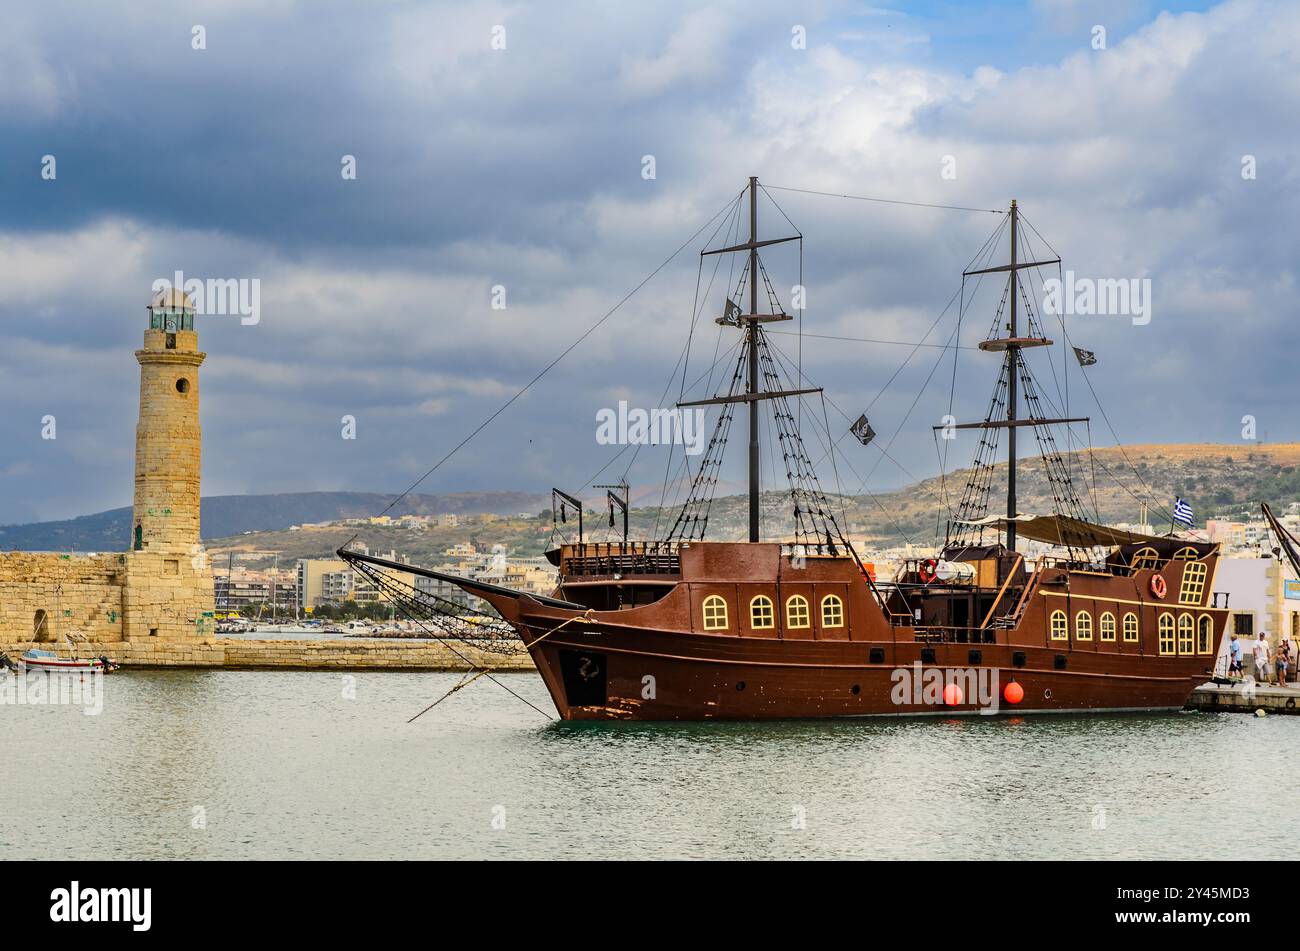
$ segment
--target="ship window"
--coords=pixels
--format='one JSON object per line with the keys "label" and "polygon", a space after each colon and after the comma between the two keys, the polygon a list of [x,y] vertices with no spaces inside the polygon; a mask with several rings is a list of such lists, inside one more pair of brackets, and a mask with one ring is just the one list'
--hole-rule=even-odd
{"label": "ship window", "polygon": [[1173,616],[1166,611],[1159,616],[1158,625],[1158,644],[1159,654],[1175,654],[1175,637],[1174,632],[1175,626]]}
{"label": "ship window", "polygon": [[1194,654],[1194,624],[1193,617],[1189,614],[1181,614],[1178,619],[1177,625],[1178,637],[1178,653],[1185,655]]}
{"label": "ship window", "polygon": [[1057,610],[1052,613],[1050,617],[1050,636],[1052,640],[1068,640],[1068,633],[1067,618],[1064,611]]}
{"label": "ship window", "polygon": [[1197,639],[1197,654],[1208,654],[1212,653],[1212,638],[1213,626],[1211,616],[1202,614],[1198,620]]}
{"label": "ship window", "polygon": [[842,627],[844,623],[843,600],[836,595],[827,595],[822,599],[821,606],[822,627]]}
{"label": "ship window", "polygon": [[1179,603],[1199,605],[1202,600],[1208,566],[1201,562],[1190,562],[1185,566],[1180,590]]}
{"label": "ship window", "polygon": [[1114,642],[1116,639],[1116,620],[1114,615],[1110,612],[1104,612],[1099,621],[1099,641]]}
{"label": "ship window", "polygon": [[1123,639],[1127,642],[1135,642],[1139,641],[1139,628],[1138,619],[1135,613],[1129,612],[1123,617]]}
{"label": "ship window", "polygon": [[1082,641],[1091,641],[1093,638],[1093,624],[1091,615],[1083,611],[1079,611],[1076,616],[1075,630],[1076,634],[1076,639]]}
{"label": "ship window", "polygon": [[753,629],[770,629],[774,627],[774,608],[773,601],[767,596],[760,595],[753,598],[750,603],[751,625]]}
{"label": "ship window", "polygon": [[1188,546],[1176,551],[1172,557],[1174,560],[1195,561],[1199,558],[1199,554],[1196,548]]}
{"label": "ship window", "polygon": [[809,602],[802,596],[796,595],[789,598],[786,605],[786,624],[788,628],[809,628],[810,622]]}
{"label": "ship window", "polygon": [[1136,571],[1156,568],[1159,564],[1160,560],[1157,551],[1151,547],[1145,547],[1135,552],[1132,558],[1132,569]]}
{"label": "ship window", "polygon": [[714,595],[706,598],[703,603],[703,621],[705,630],[721,630],[728,628],[727,606],[726,601],[721,597]]}

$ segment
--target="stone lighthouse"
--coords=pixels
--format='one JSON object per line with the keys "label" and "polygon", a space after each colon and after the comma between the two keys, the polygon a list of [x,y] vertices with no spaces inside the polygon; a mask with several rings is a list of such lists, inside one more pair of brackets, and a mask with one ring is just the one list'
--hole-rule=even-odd
{"label": "stone lighthouse", "polygon": [[206,355],[200,351],[194,326],[195,306],[181,289],[168,287],[156,293],[147,309],[149,320],[143,348],[134,352],[140,367],[139,419],[136,433],[134,503],[123,610],[124,635],[128,640],[148,636],[176,638],[205,636],[213,631],[213,580],[200,540],[200,496],[201,432],[199,418],[199,368]]}

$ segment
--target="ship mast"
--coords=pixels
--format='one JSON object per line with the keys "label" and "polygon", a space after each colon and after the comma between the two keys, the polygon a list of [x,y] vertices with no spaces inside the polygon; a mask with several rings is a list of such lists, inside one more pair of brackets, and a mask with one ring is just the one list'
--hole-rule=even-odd
{"label": "ship mast", "polygon": [[[1016,494],[1016,474],[1017,444],[1015,423],[1018,403],[1017,374],[1019,363],[1019,345],[1008,343],[1006,355],[1009,370],[1007,410],[1008,432],[1007,451],[1008,467],[1007,516],[1006,545],[1011,552],[1016,550],[1016,526],[1015,519],[1018,513]],[[1009,323],[1009,340],[1017,338],[1017,299],[1018,295],[1017,254],[1017,232],[1018,216],[1017,201],[1012,198],[1010,210],[1010,279],[1011,285]]]}
{"label": "ship mast", "polygon": [[[955,429],[1007,430],[1007,467],[1006,548],[1015,552],[1017,539],[1016,519],[1019,514],[1017,496],[1017,430],[1023,426],[1039,427],[1088,421],[1087,417],[1047,419],[1037,412],[1038,398],[1021,353],[1024,348],[1052,346],[1053,341],[1045,337],[1029,313],[1029,335],[1020,336],[1018,308],[1021,291],[1019,271],[1030,268],[1060,264],[1060,257],[1034,261],[1020,261],[1018,257],[1019,235],[1019,213],[1017,201],[1012,199],[1009,213],[1010,251],[1009,264],[964,271],[963,278],[994,273],[1009,273],[1006,294],[1010,298],[1006,337],[994,336],[979,343],[979,348],[987,352],[1005,352],[999,387],[1005,379],[1006,393],[1004,419],[994,419],[999,400],[996,388],[988,414],[983,421],[955,425]],[[1027,387],[1028,413],[1022,420],[1018,412],[1020,399],[1019,384],[1023,378]],[[1049,480],[1060,476],[1052,470],[1061,468],[1059,463],[1047,465]],[[936,431],[947,427],[935,426]]]}
{"label": "ship mast", "polygon": [[749,439],[748,455],[749,483],[749,542],[758,542],[760,535],[760,471],[758,395],[758,356],[757,321],[758,306],[757,206],[757,176],[751,176],[749,180],[750,202],[750,243],[749,262],[750,284],[750,305],[747,324],[748,373],[747,394],[752,397],[748,407]]}
{"label": "ship mast", "polygon": [[744,393],[678,403],[679,408],[721,404],[747,403],[749,431],[748,460],[748,512],[749,542],[760,541],[760,473],[759,402],[767,400],[781,400],[787,397],[820,392],[821,388],[774,389],[760,390],[760,358],[766,345],[761,327],[763,323],[792,320],[791,316],[783,312],[759,313],[758,282],[764,278],[757,251],[760,247],[800,240],[802,235],[763,240],[758,239],[757,193],[759,182],[757,176],[750,176],[748,185],[750,212],[750,235],[748,241],[727,247],[700,252],[702,256],[748,251],[747,278],[749,285],[749,307],[747,313],[738,313],[739,308],[729,301],[727,312],[715,321],[719,324],[744,328],[747,369]]}

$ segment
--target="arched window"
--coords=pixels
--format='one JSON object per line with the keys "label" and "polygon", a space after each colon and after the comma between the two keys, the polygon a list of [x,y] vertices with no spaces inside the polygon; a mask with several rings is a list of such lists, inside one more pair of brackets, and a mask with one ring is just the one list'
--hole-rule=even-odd
{"label": "arched window", "polygon": [[1125,613],[1123,620],[1123,638],[1125,642],[1138,642],[1140,639],[1138,617],[1134,612]]}
{"label": "arched window", "polygon": [[1200,558],[1196,548],[1189,546],[1179,550],[1172,555],[1173,560],[1194,561]]}
{"label": "arched window", "polygon": [[1172,614],[1165,612],[1160,615],[1158,621],[1158,650],[1162,655],[1175,653],[1175,626]]}
{"label": "arched window", "polygon": [[1185,565],[1180,591],[1179,604],[1199,605],[1202,601],[1207,571],[1207,566],[1201,562],[1190,562]]}
{"label": "arched window", "polygon": [[723,630],[728,628],[728,613],[726,600],[718,596],[712,594],[703,601],[703,621],[705,630]]}
{"label": "arched window", "polygon": [[750,601],[751,627],[755,629],[770,629],[774,627],[774,605],[772,599],[763,595],[758,595]]}
{"label": "arched window", "polygon": [[1076,640],[1081,641],[1092,641],[1093,637],[1093,620],[1090,614],[1084,611],[1079,611],[1076,616],[1075,628]]}
{"label": "arched window", "polygon": [[821,602],[821,622],[823,627],[827,628],[840,627],[844,626],[844,609],[842,599],[835,595],[826,595]]}
{"label": "arched window", "polygon": [[1177,627],[1178,653],[1184,655],[1194,654],[1194,620],[1190,614],[1182,614],[1178,618]]}
{"label": "arched window", "polygon": [[1050,636],[1051,640],[1067,641],[1069,638],[1068,633],[1067,618],[1065,612],[1060,610],[1055,610],[1050,617]]}
{"label": "arched window", "polygon": [[1210,615],[1202,614],[1198,620],[1197,635],[1197,654],[1212,654],[1213,628],[1213,623]]}
{"label": "arched window", "polygon": [[791,629],[806,628],[810,627],[810,618],[809,603],[807,599],[799,594],[789,597],[786,604],[786,626]]}
{"label": "arched window", "polygon": [[1133,571],[1156,568],[1160,561],[1158,553],[1154,548],[1148,546],[1138,550],[1133,554],[1131,564]]}
{"label": "arched window", "polygon": [[1099,621],[1099,640],[1105,642],[1114,642],[1116,639],[1116,620],[1113,613],[1108,611],[1103,613]]}

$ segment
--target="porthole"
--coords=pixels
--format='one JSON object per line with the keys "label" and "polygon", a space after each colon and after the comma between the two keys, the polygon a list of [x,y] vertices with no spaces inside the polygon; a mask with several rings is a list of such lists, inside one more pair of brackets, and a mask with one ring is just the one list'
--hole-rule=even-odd
{"label": "porthole", "polygon": [[741,681],[736,683],[736,691],[744,691],[746,687],[746,683],[743,681]]}
{"label": "porthole", "polygon": [[1052,699],[1052,689],[1048,688],[1044,690],[1043,696],[1046,701]]}
{"label": "porthole", "polygon": [[176,391],[183,395],[188,393],[190,386],[189,381],[185,378],[178,378],[175,384]]}
{"label": "porthole", "polygon": [[851,693],[856,696],[860,694],[861,689],[859,684],[853,684],[851,688]]}

